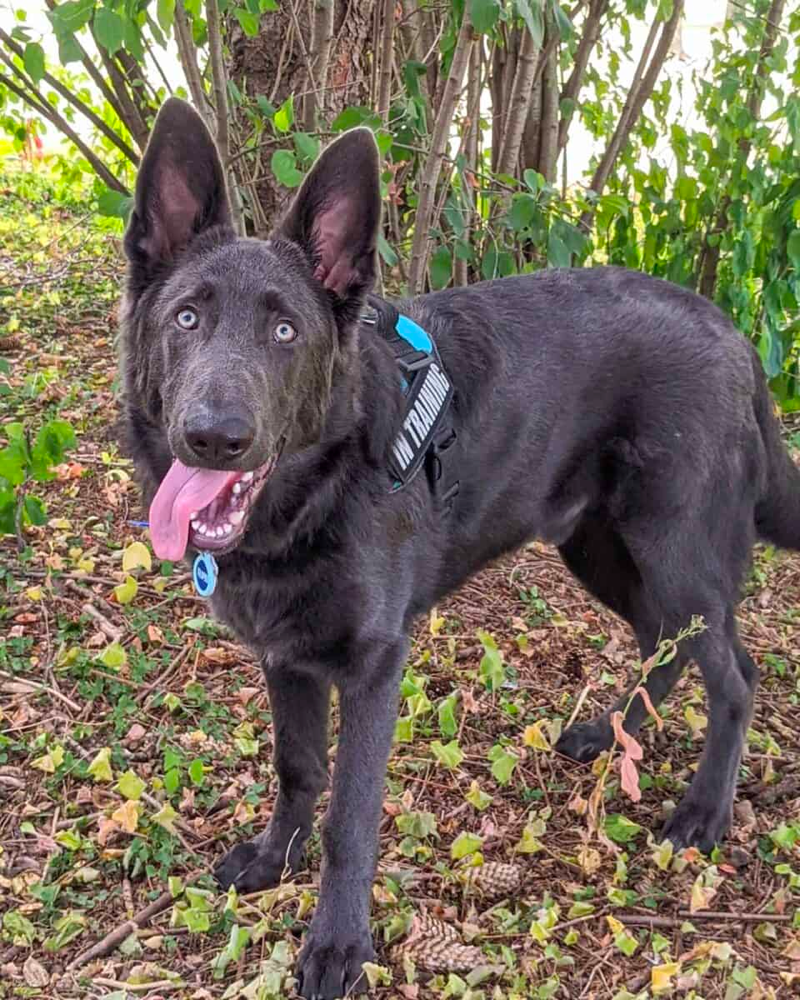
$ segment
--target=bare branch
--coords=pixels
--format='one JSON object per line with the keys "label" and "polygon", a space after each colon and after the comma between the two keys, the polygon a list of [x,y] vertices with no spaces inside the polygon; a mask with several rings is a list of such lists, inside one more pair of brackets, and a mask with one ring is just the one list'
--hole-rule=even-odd
{"label": "bare branch", "polygon": [[231,169],[227,92],[227,77],[224,60],[219,7],[217,0],[207,0],[207,26],[216,118],[216,142],[229,188],[233,226],[240,235],[244,235],[243,222],[238,194]]}
{"label": "bare branch", "polygon": [[[42,77],[57,93],[74,107],[86,118],[128,159],[135,165],[139,164],[139,156],[118,133],[93,111],[91,107],[78,97],[49,73],[45,72]],[[24,51],[4,30],[0,29],[0,40],[22,60]],[[43,103],[48,103],[33,82],[26,79],[26,85],[36,93]]]}
{"label": "bare branch", "polygon": [[379,52],[379,82],[377,106],[377,110],[384,120],[388,120],[391,92],[394,35],[395,25],[395,0],[383,0],[382,6],[382,17]]}
{"label": "bare branch", "polygon": [[447,141],[456,105],[474,41],[474,34],[468,6],[465,6],[447,80],[443,88],[441,100],[431,137],[430,151],[420,176],[418,201],[409,273],[409,292],[416,295],[422,289],[427,263],[429,230],[434,209],[436,188],[447,147]]}
{"label": "bare branch", "polygon": [[[658,21],[654,21],[651,27],[619,120],[609,143],[595,171],[590,187],[597,197],[601,196],[620,151],[627,141],[646,102],[650,98],[672,43],[677,26],[683,14],[685,0],[675,0],[671,17],[663,25],[658,43],[651,60],[650,56],[660,25]],[[589,207],[581,215],[580,226],[586,233],[590,230],[595,211],[594,207]]]}
{"label": "bare branch", "polygon": [[538,46],[530,31],[524,28],[510,93],[503,107],[509,109],[507,116],[496,167],[498,173],[513,174],[516,170],[524,129],[532,94],[537,65]]}
{"label": "bare branch", "polygon": [[195,107],[206,123],[209,129],[213,131],[213,122],[208,100],[199,69],[197,58],[197,49],[192,36],[187,16],[182,1],[175,4],[174,24],[176,45],[183,70]]}
{"label": "bare branch", "polygon": [[[561,92],[559,103],[563,106],[563,101],[577,101],[584,79],[589,60],[600,36],[602,18],[605,14],[609,5],[609,0],[591,0],[589,10],[583,26],[583,32],[575,54],[573,69]],[[558,147],[560,152],[566,144],[572,116],[571,112],[562,118],[559,125]]]}
{"label": "bare branch", "polygon": [[93,169],[108,187],[125,195],[130,195],[128,188],[113,175],[106,166],[93,152],[57,111],[47,102],[42,103],[4,74],[0,74],[0,82],[43,117],[47,120],[76,146],[88,161]]}
{"label": "bare branch", "polygon": [[331,48],[333,44],[335,4],[334,0],[313,0],[313,11],[309,58],[309,78],[310,86],[304,102],[303,118],[305,130],[310,132],[315,128],[317,113],[324,100]]}

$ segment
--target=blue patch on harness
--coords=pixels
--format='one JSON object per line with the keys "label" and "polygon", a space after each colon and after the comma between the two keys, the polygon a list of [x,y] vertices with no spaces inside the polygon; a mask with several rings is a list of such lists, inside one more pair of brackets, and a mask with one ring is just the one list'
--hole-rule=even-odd
{"label": "blue patch on harness", "polygon": [[396,323],[395,328],[398,335],[409,343],[414,349],[428,353],[432,353],[433,347],[432,341],[426,331],[412,320],[406,316],[400,315]]}

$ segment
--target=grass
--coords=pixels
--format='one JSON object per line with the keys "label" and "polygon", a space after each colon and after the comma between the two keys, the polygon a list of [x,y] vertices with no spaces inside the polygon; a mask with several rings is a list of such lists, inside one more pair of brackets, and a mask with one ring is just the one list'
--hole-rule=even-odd
{"label": "grass", "polygon": [[[0,354],[11,366],[0,384],[2,423],[22,419],[32,432],[53,416],[72,422],[79,446],[39,492],[47,505],[47,524],[25,529],[23,552],[9,535],[0,548],[0,997],[213,1000],[291,996],[286,977],[315,902],[320,845],[312,838],[309,872],[273,891],[241,899],[217,896],[209,872],[227,846],[264,826],[275,794],[269,708],[256,664],[193,596],[184,567],[152,562],[144,535],[127,524],[139,514],[131,466],[117,451],[114,340],[121,265],[117,230],[56,199],[46,180],[0,178]],[[481,573],[419,626],[402,687],[397,739],[389,768],[372,918],[379,948],[376,995],[414,999],[675,996],[729,999],[795,995],[800,981],[800,652],[800,557],[759,549],[739,618],[744,639],[762,666],[762,682],[742,770],[735,825],[725,846],[708,859],[692,851],[676,858],[651,835],[690,779],[703,745],[705,708],[699,676],[691,671],[663,711],[665,729],[644,728],[639,804],[623,794],[615,764],[583,767],[557,757],[549,747],[580,702],[581,719],[609,703],[637,662],[628,630],[575,585],[553,551],[536,543]],[[70,971],[70,963],[118,927],[120,945]],[[167,904],[139,929],[124,928],[131,916],[161,898]]]}

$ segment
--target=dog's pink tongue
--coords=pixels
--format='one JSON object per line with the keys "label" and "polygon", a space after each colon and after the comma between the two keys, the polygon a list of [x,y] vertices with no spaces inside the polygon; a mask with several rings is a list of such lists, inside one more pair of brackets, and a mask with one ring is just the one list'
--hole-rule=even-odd
{"label": "dog's pink tongue", "polygon": [[169,471],[163,480],[151,504],[149,515],[151,537],[155,553],[159,558],[176,561],[183,557],[188,541],[190,514],[207,506],[223,489],[229,481],[237,479],[237,473],[189,467],[175,458]]}

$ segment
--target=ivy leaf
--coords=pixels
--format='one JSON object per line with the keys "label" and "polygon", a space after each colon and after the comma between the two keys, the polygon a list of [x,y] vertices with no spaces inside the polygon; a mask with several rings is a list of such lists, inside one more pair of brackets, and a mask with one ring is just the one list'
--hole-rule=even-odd
{"label": "ivy leaf", "polygon": [[119,825],[121,829],[130,834],[134,834],[138,826],[139,814],[139,808],[137,804],[134,800],[128,800],[111,814],[111,820]]}
{"label": "ivy leaf", "polygon": [[111,751],[109,747],[103,747],[95,756],[87,768],[87,772],[96,782],[109,782],[113,781],[113,773],[110,761],[110,757]]}
{"label": "ivy leaf", "polygon": [[293,141],[298,154],[301,159],[309,163],[313,162],[319,154],[320,146],[320,142],[316,137],[304,132],[295,132],[293,135]]}
{"label": "ivy leaf", "polygon": [[473,805],[478,811],[482,811],[488,807],[494,799],[491,795],[482,791],[477,781],[472,780],[469,791],[465,794],[465,799]]}
{"label": "ivy leaf", "polygon": [[611,814],[606,819],[604,825],[604,831],[614,842],[625,844],[635,839],[642,829],[640,825],[630,820],[622,814]]}
{"label": "ivy leaf", "polygon": [[479,850],[482,845],[483,841],[481,837],[477,835],[462,831],[454,841],[451,846],[451,856],[454,860],[458,860]]}
{"label": "ivy leaf", "polygon": [[105,648],[98,658],[103,665],[113,670],[117,670],[124,666],[127,661],[127,654],[123,647],[117,642],[114,642]]}
{"label": "ivy leaf", "polygon": [[501,786],[509,783],[514,770],[518,762],[517,756],[507,751],[497,743],[488,753],[488,759],[492,762],[491,773]]}
{"label": "ivy leaf", "polygon": [[171,834],[176,834],[175,821],[179,815],[169,802],[166,802],[158,812],[152,815],[151,821],[157,824]]}
{"label": "ivy leaf", "polygon": [[141,567],[147,571],[151,570],[152,563],[149,549],[142,542],[136,541],[127,546],[123,553],[122,568],[124,572],[129,573],[133,570]]}
{"label": "ivy leaf", "polygon": [[431,748],[437,760],[446,767],[452,770],[456,769],[464,759],[464,755],[459,745],[457,740],[453,739],[446,746],[437,740],[432,742]]}
{"label": "ivy leaf", "polygon": [[41,45],[35,42],[31,42],[26,45],[23,55],[23,63],[26,71],[36,85],[38,84],[44,76],[45,68],[45,56],[44,51]]}
{"label": "ivy leaf", "polygon": [[41,526],[45,524],[47,519],[44,506],[41,500],[36,497],[28,495],[24,498],[23,507],[24,512],[27,519],[32,525]]}
{"label": "ivy leaf", "polygon": [[114,595],[118,603],[122,605],[130,604],[135,598],[138,590],[138,583],[132,576],[128,575],[123,583],[114,588]]}
{"label": "ivy leaf", "polygon": [[128,770],[121,775],[118,781],[117,786],[118,791],[128,800],[135,801],[140,798],[146,787],[146,783],[132,770]]}

